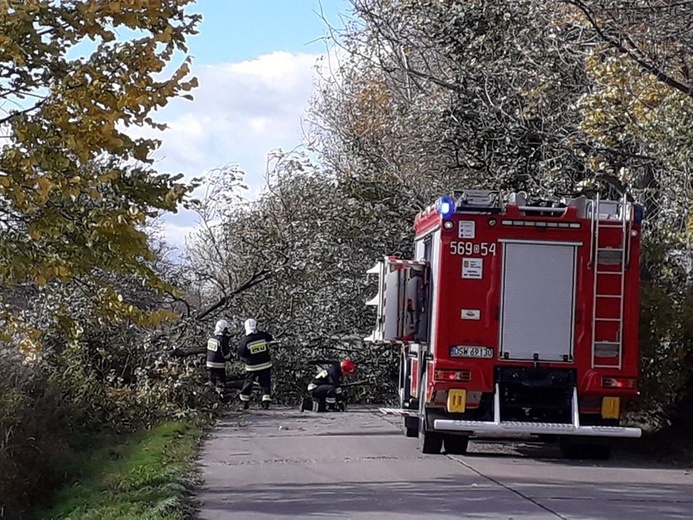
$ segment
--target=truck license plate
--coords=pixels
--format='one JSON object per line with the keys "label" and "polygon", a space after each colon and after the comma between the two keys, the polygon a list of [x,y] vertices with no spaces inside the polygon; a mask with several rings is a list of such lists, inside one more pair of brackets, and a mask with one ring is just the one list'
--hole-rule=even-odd
{"label": "truck license plate", "polygon": [[493,358],[493,349],[487,347],[473,346],[452,346],[450,353],[451,357],[485,358]]}

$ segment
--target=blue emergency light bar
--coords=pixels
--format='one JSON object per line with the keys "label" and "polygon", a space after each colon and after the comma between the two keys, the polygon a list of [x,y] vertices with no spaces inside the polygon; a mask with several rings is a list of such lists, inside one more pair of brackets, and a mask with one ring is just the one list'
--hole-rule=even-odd
{"label": "blue emergency light bar", "polygon": [[439,199],[437,206],[438,213],[445,217],[451,215],[455,210],[455,203],[450,197],[444,196]]}

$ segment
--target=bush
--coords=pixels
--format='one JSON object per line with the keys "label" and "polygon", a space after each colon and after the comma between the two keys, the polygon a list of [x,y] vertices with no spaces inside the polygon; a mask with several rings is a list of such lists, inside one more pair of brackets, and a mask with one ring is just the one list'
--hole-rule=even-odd
{"label": "bush", "polygon": [[24,366],[13,359],[0,356],[0,370],[4,376],[0,380],[0,508],[5,519],[21,518],[25,508],[37,498],[42,496],[62,479],[60,468],[64,467],[72,453],[69,441],[81,427],[82,414],[79,409],[73,407],[63,399],[64,393],[45,370]]}
{"label": "bush", "polygon": [[150,342],[148,331],[125,326],[119,328],[101,329],[85,333],[80,342],[67,346],[55,343],[43,357],[31,364],[25,364],[21,357],[7,355],[12,349],[5,345],[0,361],[0,455],[0,518],[21,519],[25,510],[46,499],[52,489],[66,478],[66,468],[81,448],[80,443],[87,435],[99,431],[120,433],[150,428],[169,418],[212,417],[222,411],[218,396],[204,385],[206,378],[201,359],[172,360],[166,349]]}

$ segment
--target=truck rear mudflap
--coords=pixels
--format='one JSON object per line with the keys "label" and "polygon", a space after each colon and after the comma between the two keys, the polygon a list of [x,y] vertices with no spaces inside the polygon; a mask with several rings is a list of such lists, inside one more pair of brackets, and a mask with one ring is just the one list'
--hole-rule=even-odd
{"label": "truck rear mudflap", "polygon": [[500,391],[497,383],[494,399],[494,421],[460,420],[445,418],[434,418],[432,422],[433,430],[439,432],[467,432],[471,433],[480,432],[513,433],[539,434],[596,437],[639,438],[642,434],[642,429],[634,427],[608,426],[597,425],[591,426],[584,426],[580,424],[577,389],[573,390],[572,405],[572,423],[564,423],[535,422],[517,421],[501,421],[500,412]]}

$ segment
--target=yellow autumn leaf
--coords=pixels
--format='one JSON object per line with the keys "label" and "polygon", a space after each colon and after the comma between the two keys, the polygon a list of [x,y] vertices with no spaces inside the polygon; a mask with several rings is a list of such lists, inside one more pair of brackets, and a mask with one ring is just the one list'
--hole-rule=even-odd
{"label": "yellow autumn leaf", "polygon": [[[175,182],[160,179],[151,158],[158,145],[154,140],[130,138],[120,133],[124,127],[139,124],[156,128],[155,108],[186,92],[194,83],[187,76],[190,67],[179,69],[177,47],[184,50],[185,39],[195,32],[199,17],[189,13],[189,0],[81,0],[73,2],[53,2],[46,0],[0,0],[12,13],[6,24],[0,24],[0,44],[7,66],[14,70],[12,89],[28,94],[21,102],[28,111],[6,120],[6,137],[0,150],[0,194],[16,227],[27,232],[3,235],[4,259],[0,268],[0,283],[7,288],[30,279],[43,286],[78,278],[99,286],[124,273],[146,274],[148,260],[154,258],[145,233],[135,233],[137,223],[146,223],[145,213],[122,214],[124,207],[146,208],[153,213],[175,209],[179,199],[164,201],[162,193],[173,190]],[[106,297],[98,306],[114,320],[130,314],[138,316],[142,313],[120,301],[115,309],[105,310],[116,296]],[[152,276],[145,282],[152,287],[164,283]],[[75,337],[74,327],[70,324],[64,330]],[[146,166],[134,165],[133,156]]]}

